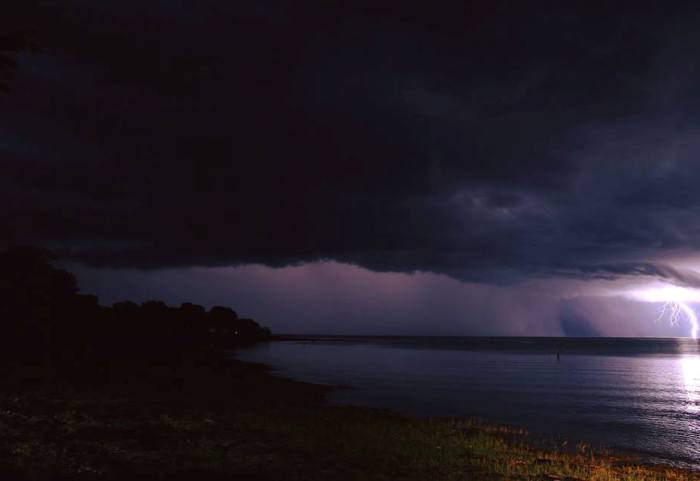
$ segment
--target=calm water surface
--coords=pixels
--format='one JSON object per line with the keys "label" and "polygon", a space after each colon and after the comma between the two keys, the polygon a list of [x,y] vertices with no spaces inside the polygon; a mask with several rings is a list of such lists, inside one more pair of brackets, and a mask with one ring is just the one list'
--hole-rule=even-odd
{"label": "calm water surface", "polygon": [[419,416],[467,416],[524,427],[537,435],[564,437],[574,442],[581,440],[597,445],[637,452],[652,460],[700,469],[700,349],[697,340],[684,339],[426,338],[320,337],[274,342],[239,351],[237,358],[271,365],[280,373],[295,379],[350,387],[333,391],[330,397],[332,403],[380,407]]}

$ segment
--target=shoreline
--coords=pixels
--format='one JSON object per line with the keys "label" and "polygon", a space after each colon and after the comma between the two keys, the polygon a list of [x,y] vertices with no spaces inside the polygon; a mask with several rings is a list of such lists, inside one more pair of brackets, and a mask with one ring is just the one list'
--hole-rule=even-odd
{"label": "shoreline", "polygon": [[[350,404],[343,404],[333,405],[326,400],[319,408],[345,408],[383,412],[403,418],[427,422],[451,422],[460,421],[484,427],[486,429],[502,433],[509,437],[515,434],[525,440],[530,448],[545,452],[550,451],[575,454],[579,446],[586,446],[586,450],[601,454],[617,461],[624,460],[633,464],[654,469],[667,469],[684,471],[700,477],[700,468],[694,468],[682,459],[677,459],[678,465],[670,464],[665,458],[660,458],[653,453],[606,446],[593,447],[591,442],[583,439],[573,440],[556,433],[542,434],[532,434],[527,428],[514,426],[494,420],[488,420],[473,416],[420,416],[398,412],[386,407],[357,406]],[[295,380],[275,372],[275,367],[264,363],[243,361],[234,356],[234,361],[262,368],[268,375],[326,389],[326,393],[339,389],[355,389],[350,385],[334,385]],[[329,339],[280,336],[272,339],[268,342],[292,341],[299,342],[332,342],[341,340]]]}
{"label": "shoreline", "polygon": [[295,381],[275,373],[271,366],[220,357],[200,363],[193,362],[186,366],[152,365],[126,366],[106,384],[92,387],[46,387],[19,382],[14,387],[6,385],[0,400],[0,473],[7,479],[45,480],[190,479],[233,479],[253,481],[355,479],[456,480],[625,480],[629,481],[700,480],[700,473],[664,466],[644,466],[629,456],[594,452],[584,443],[568,452],[535,448],[525,431],[463,418],[414,418],[379,409],[328,405],[326,399],[333,386]]}
{"label": "shoreline", "polygon": [[[576,455],[581,448],[599,456],[607,457],[615,463],[624,462],[644,468],[649,468],[653,471],[660,470],[666,470],[686,472],[700,479],[700,468],[696,469],[685,466],[674,466],[648,452],[636,452],[619,448],[607,447],[591,448],[591,443],[584,440],[578,440],[574,442],[557,434],[549,435],[540,434],[534,435],[524,428],[469,416],[418,416],[396,412],[389,408],[346,405],[338,405],[328,404],[326,399],[320,408],[344,408],[373,411],[389,414],[401,418],[426,422],[443,422],[447,423],[462,422],[475,426],[490,432],[498,433],[504,437],[514,441],[526,439],[528,447],[536,451],[545,452],[559,452],[552,445],[562,448],[561,454]],[[278,373],[273,366],[263,363],[244,361],[234,358],[238,362],[260,368],[268,375],[325,389],[326,394],[337,389],[355,389],[349,385],[333,385],[294,380]],[[283,341],[322,342],[342,341],[338,339],[315,337],[302,337],[282,335],[272,339],[268,342]],[[679,460],[679,464],[687,464],[683,461]],[[387,336],[368,336],[372,337],[389,337]],[[659,462],[653,461],[657,458]]]}
{"label": "shoreline", "polygon": [[[354,368],[350,377],[340,375],[331,367],[333,357],[330,352],[342,348],[341,344],[356,342],[361,346],[375,346],[417,350],[425,346],[440,352],[453,350],[453,345],[436,344],[427,346],[421,343],[426,337],[392,336],[392,340],[405,340],[409,343],[397,342],[383,344],[383,336],[356,336],[352,338],[333,336],[301,336],[279,335],[274,340],[281,351],[277,353],[270,344],[273,354],[249,355],[241,353],[242,358],[265,363],[270,362],[281,375],[292,375],[296,379],[341,384],[342,388],[354,388],[350,383],[362,388],[359,394],[341,393],[332,394],[330,398],[335,405],[357,405],[392,410],[397,414],[420,419],[435,417],[457,417],[479,420],[486,424],[503,424],[516,429],[520,428],[530,430],[529,442],[541,448],[556,449],[562,443],[570,448],[581,442],[593,446],[596,451],[611,452],[637,459],[639,464],[659,466],[666,466],[700,472],[700,459],[697,454],[697,446],[688,430],[695,424],[690,418],[689,423],[668,428],[659,425],[657,429],[647,428],[642,438],[630,433],[622,423],[614,428],[601,422],[593,429],[579,419],[576,409],[566,410],[567,416],[550,424],[548,411],[531,402],[528,406],[530,410],[520,409],[503,410],[509,403],[491,405],[482,401],[490,398],[488,394],[470,402],[469,385],[455,394],[445,391],[448,401],[442,403],[432,400],[437,396],[429,391],[430,386],[442,387],[439,383],[424,382],[419,378],[394,374],[396,366],[391,363],[391,369],[386,372],[379,367],[376,376],[382,386],[376,387],[377,381],[366,381],[367,376],[374,375],[373,366],[368,368],[366,363],[343,364],[344,372]],[[547,354],[538,345],[538,350],[514,351],[517,355],[536,355],[542,357],[543,361],[537,361],[556,373],[560,372],[559,364],[547,364]],[[293,345],[308,345],[309,350],[302,364],[297,363],[296,352],[291,350]],[[671,439],[687,439],[686,443],[662,444],[669,439],[668,433],[679,433]],[[427,395],[413,394],[406,390],[406,385],[425,390]],[[589,339],[567,338],[574,343],[583,342],[583,349],[587,349]],[[568,366],[582,365],[588,368],[590,360],[572,361]],[[460,351],[482,351],[474,346],[457,346]],[[617,355],[628,359],[641,355],[636,351]],[[428,370],[419,371],[424,378],[432,372],[439,376],[444,371]],[[590,394],[581,390],[582,395],[596,403],[598,394]],[[489,346],[487,350],[500,355],[502,346]],[[653,342],[659,339],[632,339],[633,342]],[[603,412],[599,417],[613,421],[617,420]],[[507,342],[523,340],[522,338],[501,338]],[[459,380],[461,372],[449,372],[457,377],[448,380]],[[583,356],[592,356],[598,352],[584,351]],[[457,366],[457,362],[468,362],[454,357],[452,364]],[[457,336],[458,340],[471,340],[476,338]],[[487,358],[489,367],[498,363]],[[316,349],[328,354],[313,355]],[[483,386],[477,386],[477,394],[484,391]],[[678,340],[669,338],[662,341],[674,343]],[[415,356],[410,358],[413,363],[422,358]],[[376,362],[381,356],[376,354],[371,358]],[[645,360],[648,355],[645,347],[642,351]],[[349,350],[339,358],[354,352]],[[609,355],[607,351],[599,354]],[[313,372],[310,376],[305,370]],[[552,343],[545,343],[545,348]],[[301,366],[302,370],[293,368]],[[567,379],[573,377],[567,374]]]}

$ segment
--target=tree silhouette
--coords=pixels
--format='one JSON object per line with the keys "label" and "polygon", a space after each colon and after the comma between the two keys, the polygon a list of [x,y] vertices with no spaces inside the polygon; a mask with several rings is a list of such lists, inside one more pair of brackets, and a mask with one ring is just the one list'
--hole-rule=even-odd
{"label": "tree silhouette", "polygon": [[171,307],[162,301],[154,300],[138,304],[131,302],[119,302],[110,307],[99,306],[97,297],[79,293],[75,275],[54,266],[54,258],[50,251],[36,247],[18,246],[0,252],[0,355],[14,360],[45,361],[47,379],[83,378],[85,373],[102,371],[99,377],[119,363],[134,361],[141,367],[150,364],[183,365],[195,356],[216,347],[226,348],[267,339],[271,332],[251,319],[241,319],[230,307],[214,306],[207,312],[203,306],[185,302],[179,307]]}
{"label": "tree silhouette", "polygon": [[33,41],[31,36],[26,32],[19,31],[11,33],[0,34],[0,92],[7,92],[14,74],[18,66],[17,55],[23,51],[37,51],[37,44]]}
{"label": "tree silhouette", "polygon": [[218,334],[232,334],[236,329],[236,323],[238,319],[237,313],[230,308],[219,306],[213,306],[209,312],[210,322],[209,326],[210,328],[210,332]]}
{"label": "tree silhouette", "polygon": [[55,352],[55,335],[56,325],[71,312],[78,291],[76,279],[70,272],[53,267],[53,255],[48,250],[27,246],[17,246],[0,253],[0,317],[5,324],[3,328],[7,334],[4,339],[11,350],[19,349],[28,354],[39,350],[45,354],[47,363],[51,363],[51,357]]}

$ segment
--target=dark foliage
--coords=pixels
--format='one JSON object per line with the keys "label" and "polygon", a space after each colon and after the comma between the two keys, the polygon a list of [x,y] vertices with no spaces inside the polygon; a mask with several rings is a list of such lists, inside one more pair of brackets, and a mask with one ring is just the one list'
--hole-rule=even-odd
{"label": "dark foliage", "polygon": [[121,364],[148,363],[165,363],[181,365],[201,356],[204,351],[266,340],[271,332],[251,319],[241,319],[231,308],[216,306],[207,311],[203,306],[187,303],[172,308],[161,301],[149,301],[139,305],[132,302],[119,302],[110,307],[100,306],[96,296],[79,294],[75,275],[53,266],[54,259],[49,251],[33,247],[11,247],[0,254],[0,316],[3,334],[0,341],[1,355],[6,361],[45,362],[48,374],[53,378],[65,379],[74,378],[83,379],[107,376]]}
{"label": "dark foliage", "polygon": [[16,57],[20,52],[30,50],[36,50],[36,45],[29,34],[25,32],[13,32],[15,33],[3,34],[0,35],[0,92],[9,90],[9,83],[18,64]]}

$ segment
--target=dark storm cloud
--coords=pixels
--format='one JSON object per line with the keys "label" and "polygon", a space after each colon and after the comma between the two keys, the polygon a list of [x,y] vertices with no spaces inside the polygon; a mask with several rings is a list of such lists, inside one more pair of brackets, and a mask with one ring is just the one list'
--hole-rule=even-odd
{"label": "dark storm cloud", "polygon": [[77,0],[57,3],[19,2],[2,24],[32,28],[44,51],[22,58],[12,93],[0,99],[0,195],[1,235],[9,241],[31,240],[60,247],[76,258],[97,265],[145,267],[251,263],[282,265],[332,258],[382,271],[435,271],[463,279],[507,282],[525,275],[642,275],[665,276],[635,264],[677,248],[698,248],[700,225],[695,214],[700,204],[697,128],[700,71],[695,61],[697,12],[676,8],[617,3],[614,7],[576,6],[569,3],[443,2],[438,6],[381,6],[375,2],[221,2],[92,2]]}
{"label": "dark storm cloud", "polygon": [[591,265],[583,266],[575,271],[576,275],[582,274],[587,277],[592,279],[613,280],[622,277],[644,277],[653,278],[671,283],[679,286],[693,288],[700,288],[700,275],[695,271],[675,268],[668,265],[649,263],[617,263],[619,264],[601,265]]}

